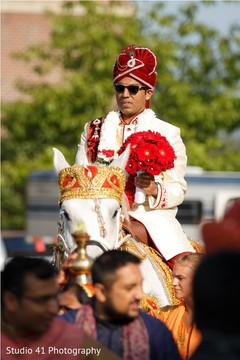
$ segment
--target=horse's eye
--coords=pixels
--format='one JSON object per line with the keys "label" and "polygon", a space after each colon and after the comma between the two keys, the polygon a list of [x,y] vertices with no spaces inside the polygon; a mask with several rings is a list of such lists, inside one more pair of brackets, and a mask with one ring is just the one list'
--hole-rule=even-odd
{"label": "horse's eye", "polygon": [[121,208],[117,208],[114,213],[113,216],[114,219],[117,215],[120,209]]}
{"label": "horse's eye", "polygon": [[63,214],[68,222],[69,220],[70,222],[70,217],[67,211],[63,210]]}

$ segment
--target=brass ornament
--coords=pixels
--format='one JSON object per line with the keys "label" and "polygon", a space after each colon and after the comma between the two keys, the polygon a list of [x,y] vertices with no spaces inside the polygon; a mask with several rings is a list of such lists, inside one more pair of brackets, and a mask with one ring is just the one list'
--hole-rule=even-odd
{"label": "brass ornament", "polygon": [[75,279],[75,282],[79,284],[80,285],[92,284],[91,271],[93,260],[90,256],[87,255],[86,250],[87,243],[89,239],[89,235],[86,233],[81,231],[77,231],[72,234],[72,235],[76,243],[78,248],[77,253],[77,257],[73,262],[69,268],[70,273],[72,274]]}

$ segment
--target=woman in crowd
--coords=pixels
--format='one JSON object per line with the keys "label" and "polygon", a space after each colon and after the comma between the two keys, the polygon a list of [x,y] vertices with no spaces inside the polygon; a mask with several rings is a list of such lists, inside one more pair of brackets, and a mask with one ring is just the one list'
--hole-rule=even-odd
{"label": "woman in crowd", "polygon": [[201,335],[193,321],[193,310],[192,287],[192,282],[195,271],[204,255],[199,253],[192,253],[179,257],[176,261],[173,270],[173,278],[172,283],[176,297],[179,301],[179,305],[173,307],[169,307],[163,310],[158,316],[167,326],[171,331],[178,347],[178,349],[182,359],[186,360],[190,358],[199,345],[201,340]]}

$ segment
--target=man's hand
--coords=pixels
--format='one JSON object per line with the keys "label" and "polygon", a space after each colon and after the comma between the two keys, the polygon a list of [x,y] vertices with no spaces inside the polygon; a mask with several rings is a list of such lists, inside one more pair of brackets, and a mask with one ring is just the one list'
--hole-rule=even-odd
{"label": "man's hand", "polygon": [[153,175],[147,174],[149,173],[144,172],[135,178],[135,186],[136,186],[142,189],[147,195],[151,195],[155,197],[155,198],[157,197],[158,189],[157,184],[155,183]]}

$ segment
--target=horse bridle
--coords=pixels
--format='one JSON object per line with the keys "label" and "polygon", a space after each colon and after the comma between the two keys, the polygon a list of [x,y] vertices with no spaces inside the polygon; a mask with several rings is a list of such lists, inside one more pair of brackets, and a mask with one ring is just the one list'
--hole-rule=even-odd
{"label": "horse bridle", "polygon": [[107,233],[106,231],[104,219],[101,212],[101,208],[100,206],[99,199],[94,199],[95,209],[97,216],[97,220],[99,225],[99,229],[101,237],[106,237]]}
{"label": "horse bridle", "polygon": [[[65,251],[67,255],[71,254],[70,248],[68,246],[65,239],[64,218],[64,211],[60,211],[60,214],[58,224],[58,232],[57,239],[61,241],[63,245]],[[99,226],[100,233],[102,237],[106,237],[106,232],[104,220],[102,215],[100,205],[98,201],[95,201],[95,208],[97,215]],[[95,240],[88,240],[88,242],[87,246],[96,246],[100,248],[103,252],[110,250],[107,246],[99,241]]]}
{"label": "horse bridle", "polygon": [[95,246],[96,246],[100,248],[103,252],[109,251],[110,249],[108,248],[100,242],[96,240],[88,240],[87,246],[92,246],[90,245]]}
{"label": "horse bridle", "polygon": [[59,219],[58,224],[58,231],[57,240],[61,242],[63,242],[62,243],[64,247],[64,251],[68,254],[72,253],[71,252],[70,249],[67,244],[65,240],[65,235],[64,222],[63,218],[64,214],[64,211],[60,211]]}

